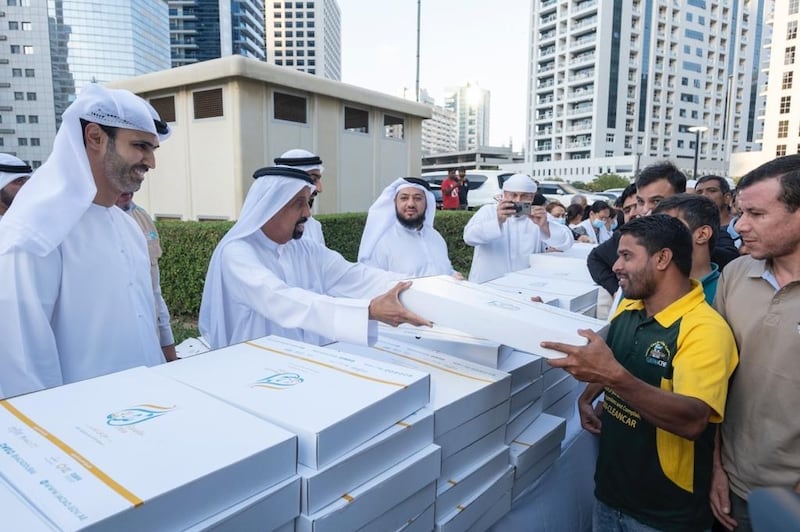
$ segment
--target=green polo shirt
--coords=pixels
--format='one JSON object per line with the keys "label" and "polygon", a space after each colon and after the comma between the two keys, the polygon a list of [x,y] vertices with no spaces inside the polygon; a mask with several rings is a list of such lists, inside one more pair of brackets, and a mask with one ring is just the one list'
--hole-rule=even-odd
{"label": "green polo shirt", "polygon": [[691,291],[652,317],[647,317],[642,301],[623,300],[611,324],[607,342],[619,362],[637,378],[655,387],[699,399],[711,408],[710,424],[699,439],[691,441],[656,427],[647,421],[621,396],[606,387],[599,453],[595,477],[597,498],[606,504],[621,511],[650,526],[664,530],[708,529],[713,522],[708,499],[710,484],[715,423],[722,422],[729,380],[738,360],[735,342],[727,323],[707,304],[701,284],[693,279]]}

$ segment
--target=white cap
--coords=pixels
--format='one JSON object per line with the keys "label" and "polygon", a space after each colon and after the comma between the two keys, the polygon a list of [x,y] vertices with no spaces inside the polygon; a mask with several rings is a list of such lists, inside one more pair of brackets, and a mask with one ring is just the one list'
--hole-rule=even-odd
{"label": "white cap", "polygon": [[536,193],[538,188],[536,182],[529,176],[525,174],[517,173],[506,179],[502,187],[504,192],[505,191],[527,193]]}

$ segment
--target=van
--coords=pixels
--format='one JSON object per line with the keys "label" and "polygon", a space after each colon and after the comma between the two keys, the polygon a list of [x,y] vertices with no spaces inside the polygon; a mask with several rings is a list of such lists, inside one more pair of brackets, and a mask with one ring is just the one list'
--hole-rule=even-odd
{"label": "van", "polygon": [[[513,174],[512,172],[492,170],[468,170],[466,174],[469,182],[469,190],[467,198],[469,210],[475,210],[486,204],[496,203],[496,197],[502,193],[502,185],[505,179]],[[447,171],[436,171],[422,174],[421,178],[426,180],[438,188],[447,175]]]}

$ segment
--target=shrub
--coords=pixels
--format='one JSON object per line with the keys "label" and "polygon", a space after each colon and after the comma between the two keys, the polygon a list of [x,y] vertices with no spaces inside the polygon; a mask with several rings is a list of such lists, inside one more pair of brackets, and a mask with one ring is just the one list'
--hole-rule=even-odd
{"label": "shrub", "polygon": [[[157,221],[157,225],[164,253],[159,262],[163,295],[172,315],[182,323],[196,319],[199,311],[207,268],[216,245],[232,226],[234,222],[199,222]],[[350,261],[356,261],[362,232],[366,219],[366,213],[318,215],[328,247],[337,251]],[[435,226],[447,243],[450,258],[454,268],[467,277],[472,259],[472,248],[463,243],[463,227],[474,213],[463,211],[437,211]]]}

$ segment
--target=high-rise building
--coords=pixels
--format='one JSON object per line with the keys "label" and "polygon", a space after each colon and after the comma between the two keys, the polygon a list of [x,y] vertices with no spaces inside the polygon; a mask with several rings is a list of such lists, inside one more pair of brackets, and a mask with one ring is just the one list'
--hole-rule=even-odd
{"label": "high-rise building", "polygon": [[725,173],[731,152],[756,149],[761,127],[757,119],[761,69],[763,0],[685,0],[532,0],[526,157],[535,177],[585,181],[606,172],[634,175],[641,166],[660,159],[670,159],[691,175],[695,156],[695,144],[698,139],[699,173]]}
{"label": "high-rise building", "polygon": [[264,2],[257,0],[233,0],[222,2],[218,0],[168,0],[172,66],[179,66],[231,55],[240,55],[264,61],[266,57],[265,46]]}
{"label": "high-rise building", "polygon": [[476,84],[468,84],[462,87],[446,89],[444,108],[453,112],[456,116],[457,128],[457,151],[465,151],[474,150],[489,144],[490,94],[488,90],[482,89]]}
{"label": "high-rise building", "polygon": [[272,64],[289,67],[337,81],[341,80],[341,12],[337,0],[322,0],[295,2],[266,0],[265,7],[267,50],[267,61]]}
{"label": "high-rise building", "polygon": [[765,93],[766,99],[762,148],[765,161],[775,157],[800,153],[800,96],[793,86],[800,85],[800,38],[798,38],[798,25],[800,25],[800,0],[775,1],[767,16],[767,23],[771,30],[770,56],[768,65],[769,79]]}
{"label": "high-rise building", "polygon": [[0,151],[11,152],[37,168],[49,155],[61,115],[84,85],[91,82],[106,82],[169,68],[169,35],[166,0],[121,0],[99,3],[92,0],[52,0],[48,1],[6,0],[1,19],[3,44],[0,48],[0,68],[4,74],[0,83],[6,90],[0,92]]}
{"label": "high-rise building", "polygon": [[[421,151],[423,157],[446,153],[457,152],[457,130],[455,113],[437,104],[432,96],[424,89],[420,89],[419,102],[431,106],[432,117],[422,121],[421,142]],[[410,100],[415,100],[414,91],[404,88],[398,91],[394,95]]]}

